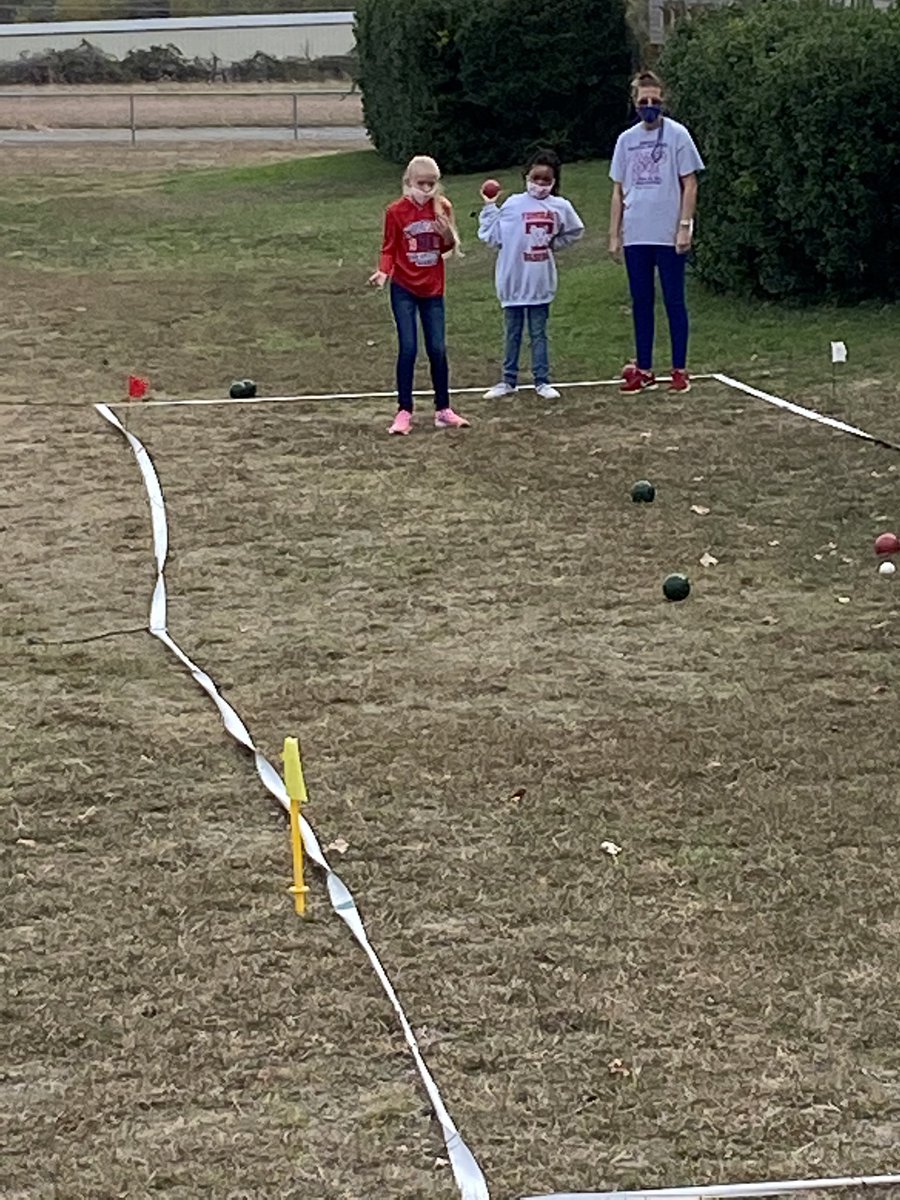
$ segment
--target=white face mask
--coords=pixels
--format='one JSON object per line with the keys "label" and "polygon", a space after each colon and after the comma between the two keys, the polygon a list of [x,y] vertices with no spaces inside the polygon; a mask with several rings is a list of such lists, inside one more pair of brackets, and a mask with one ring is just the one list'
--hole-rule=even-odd
{"label": "white face mask", "polygon": [[542,200],[548,197],[552,191],[552,185],[541,184],[529,181],[527,184],[527,191],[530,196],[536,199]]}
{"label": "white face mask", "polygon": [[433,199],[434,195],[434,189],[426,190],[412,186],[410,189],[410,195],[413,200],[420,205],[424,205],[429,199]]}

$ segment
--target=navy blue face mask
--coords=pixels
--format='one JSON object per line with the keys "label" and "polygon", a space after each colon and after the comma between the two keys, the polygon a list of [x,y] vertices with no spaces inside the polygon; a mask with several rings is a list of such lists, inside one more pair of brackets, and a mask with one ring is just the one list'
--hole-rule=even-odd
{"label": "navy blue face mask", "polygon": [[661,104],[654,104],[650,105],[641,105],[636,108],[639,118],[646,123],[652,125],[659,119],[662,114],[663,109]]}

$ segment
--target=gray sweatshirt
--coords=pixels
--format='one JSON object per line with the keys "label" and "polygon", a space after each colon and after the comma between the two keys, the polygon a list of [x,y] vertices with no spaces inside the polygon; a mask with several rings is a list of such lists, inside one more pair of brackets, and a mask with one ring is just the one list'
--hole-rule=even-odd
{"label": "gray sweatshirt", "polygon": [[557,286],[557,271],[553,251],[579,240],[584,231],[584,225],[570,202],[558,195],[539,200],[524,192],[510,196],[499,208],[495,203],[487,203],[481,211],[478,234],[479,239],[499,250],[495,275],[497,293],[502,307],[545,304],[553,301]]}

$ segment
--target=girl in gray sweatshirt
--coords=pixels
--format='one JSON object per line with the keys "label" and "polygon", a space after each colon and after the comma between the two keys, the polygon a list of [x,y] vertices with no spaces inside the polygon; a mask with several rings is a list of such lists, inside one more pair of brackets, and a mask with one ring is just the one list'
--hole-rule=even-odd
{"label": "girl in gray sweatshirt", "polygon": [[525,191],[511,196],[501,205],[481,194],[485,203],[480,215],[478,235],[480,240],[498,249],[495,277],[498,296],[504,313],[506,333],[502,381],[485,392],[485,400],[517,394],[519,359],[524,326],[527,322],[531,344],[532,368],[536,392],[543,399],[557,399],[560,393],[551,386],[547,331],[550,304],[556,294],[557,274],[554,251],[579,240],[584,231],[584,225],[570,202],[559,195],[561,165],[558,156],[551,150],[538,150],[524,168]]}

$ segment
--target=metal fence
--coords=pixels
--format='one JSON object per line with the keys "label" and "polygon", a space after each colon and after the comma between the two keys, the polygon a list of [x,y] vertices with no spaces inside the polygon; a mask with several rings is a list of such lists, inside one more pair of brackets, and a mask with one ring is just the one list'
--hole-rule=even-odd
{"label": "metal fence", "polygon": [[328,137],[330,129],[344,138],[356,133],[363,136],[359,91],[354,86],[349,88],[280,90],[264,89],[249,91],[218,88],[214,90],[140,91],[121,90],[46,92],[30,88],[0,90],[0,129],[18,133],[1,140],[30,140],[32,131],[36,140],[53,132],[69,130],[83,140],[89,140],[90,131],[97,131],[98,140],[113,140],[118,132],[135,145],[142,131],[180,130],[183,137],[191,130],[201,130],[207,135],[230,130],[254,131],[262,138],[268,130],[296,141],[309,136]]}

